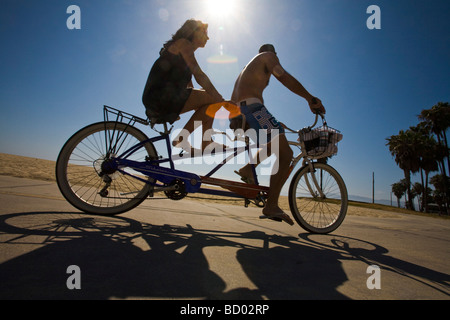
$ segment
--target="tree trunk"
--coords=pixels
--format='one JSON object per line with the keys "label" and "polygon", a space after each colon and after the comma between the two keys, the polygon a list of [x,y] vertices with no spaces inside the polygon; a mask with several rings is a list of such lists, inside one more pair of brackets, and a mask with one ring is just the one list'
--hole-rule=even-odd
{"label": "tree trunk", "polygon": [[424,210],[427,214],[428,212],[428,185],[429,175],[429,171],[425,171],[425,189],[423,198],[424,200]]}
{"label": "tree trunk", "polygon": [[408,170],[404,170],[405,177],[407,184],[407,209],[412,210],[414,210],[411,197],[411,188],[410,171]]}

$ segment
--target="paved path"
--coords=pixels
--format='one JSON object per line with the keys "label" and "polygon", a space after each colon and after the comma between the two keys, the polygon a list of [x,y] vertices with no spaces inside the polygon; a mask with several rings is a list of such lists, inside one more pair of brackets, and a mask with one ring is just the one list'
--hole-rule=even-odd
{"label": "paved path", "polygon": [[[331,235],[312,235],[303,231],[300,227],[259,219],[260,209],[194,201],[187,199],[176,201],[165,199],[148,200],[134,210],[117,217],[105,217],[82,214],[62,198],[55,183],[1,176],[0,184],[0,298],[67,299],[268,299],[432,299],[450,300],[450,220],[438,219],[392,213],[383,218],[348,215],[341,227]],[[67,268],[72,265],[79,266],[81,289],[68,290],[67,280],[73,284],[77,283],[76,273],[67,273]],[[368,289],[368,281],[370,286],[380,285],[380,289]],[[375,264],[379,269],[367,269]]]}

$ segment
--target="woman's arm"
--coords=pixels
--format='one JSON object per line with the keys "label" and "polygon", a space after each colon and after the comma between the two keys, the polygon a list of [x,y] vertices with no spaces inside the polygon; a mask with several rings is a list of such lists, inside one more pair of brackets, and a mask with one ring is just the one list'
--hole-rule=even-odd
{"label": "woman's arm", "polygon": [[195,57],[193,47],[189,41],[184,39],[179,39],[176,44],[178,49],[186,63],[190,69],[197,83],[209,94],[215,99],[219,101],[223,100],[223,98],[220,93],[219,93],[211,82],[207,75],[203,72],[198,63]]}

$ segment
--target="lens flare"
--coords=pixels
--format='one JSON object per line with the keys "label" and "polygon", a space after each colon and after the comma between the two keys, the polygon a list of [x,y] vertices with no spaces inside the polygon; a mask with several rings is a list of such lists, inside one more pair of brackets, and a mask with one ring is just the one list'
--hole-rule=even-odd
{"label": "lens flare", "polygon": [[206,108],[206,113],[209,117],[214,118],[221,119],[225,119],[222,115],[222,113],[220,116],[216,116],[216,114],[222,107],[227,111],[230,113],[226,116],[226,118],[227,119],[231,119],[241,114],[240,109],[237,105],[233,103],[228,101],[224,101],[224,102],[217,103],[209,105],[207,109]]}
{"label": "lens flare", "polygon": [[226,64],[237,63],[238,61],[237,57],[223,54],[224,55],[215,55],[208,58],[207,61],[208,63],[217,64]]}
{"label": "lens flare", "polygon": [[206,6],[209,13],[215,16],[226,16],[232,14],[234,10],[236,5],[236,1],[234,0],[206,0]]}

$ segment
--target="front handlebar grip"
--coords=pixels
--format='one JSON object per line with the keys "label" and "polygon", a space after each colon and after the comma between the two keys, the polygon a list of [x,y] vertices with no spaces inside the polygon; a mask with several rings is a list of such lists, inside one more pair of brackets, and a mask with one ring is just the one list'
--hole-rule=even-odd
{"label": "front handlebar grip", "polygon": [[[311,101],[314,105],[318,103],[317,98],[315,97],[313,97]],[[322,118],[323,120],[324,116],[320,111],[316,111],[315,113],[316,115],[320,115]]]}

